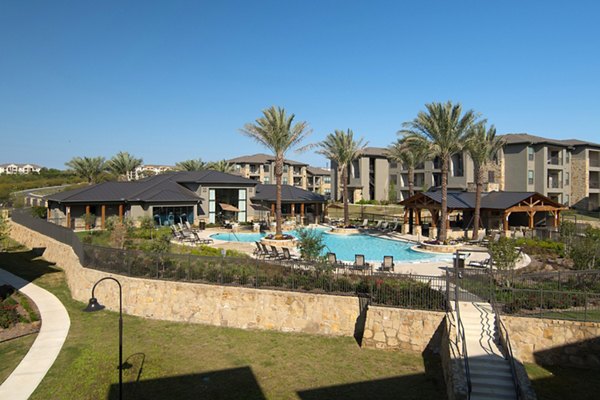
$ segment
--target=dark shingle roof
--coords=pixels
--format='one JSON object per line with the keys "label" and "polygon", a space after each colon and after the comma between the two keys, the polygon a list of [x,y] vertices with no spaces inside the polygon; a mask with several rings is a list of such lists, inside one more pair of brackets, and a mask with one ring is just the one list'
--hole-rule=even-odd
{"label": "dark shingle roof", "polygon": [[[505,210],[532,196],[542,196],[547,202],[560,206],[560,204],[555,202],[536,192],[509,192],[505,191],[499,192],[486,192],[482,193],[481,204],[481,209],[486,209]],[[449,209],[475,209],[475,192],[453,191],[448,191],[447,202]],[[441,203],[441,191],[428,191],[416,195],[423,195],[438,203]],[[405,204],[409,199],[402,201],[401,204]]]}
{"label": "dark shingle roof", "polygon": [[508,145],[513,144],[548,144],[565,147],[569,147],[569,145],[564,141],[537,136],[524,133],[511,133],[499,136],[504,139]]}
{"label": "dark shingle roof", "polygon": [[64,203],[79,203],[118,202],[197,202],[202,199],[194,192],[183,186],[184,183],[197,183],[201,185],[221,184],[239,186],[255,186],[258,182],[238,176],[211,170],[206,171],[178,172],[166,173],[131,182],[108,182],[46,196],[45,199]]}
{"label": "dark shingle roof", "polygon": [[[241,163],[256,164],[262,164],[269,163],[275,161],[275,156],[266,154],[260,153],[258,154],[250,155],[246,156],[242,156],[235,158],[227,160],[228,163],[233,164]],[[284,163],[290,165],[294,165],[303,166],[308,164],[288,159],[284,159]]]}
{"label": "dark shingle roof", "polygon": [[[289,185],[282,185],[282,202],[292,203],[293,202],[302,202],[321,203],[327,201],[322,195]],[[259,184],[256,188],[256,195],[250,200],[255,201],[259,201],[276,202],[276,185],[269,185]]]}
{"label": "dark shingle roof", "polygon": [[388,148],[374,147],[366,147],[360,152],[361,156],[368,156],[383,157],[387,157],[388,152]]}
{"label": "dark shingle roof", "polygon": [[331,175],[331,171],[330,170],[316,167],[309,167],[311,166],[307,167],[307,173],[311,174],[312,175]]}
{"label": "dark shingle roof", "polygon": [[567,145],[575,147],[580,146],[591,147],[600,148],[600,144],[580,140],[576,139],[570,139],[566,140],[561,141],[567,144]]}

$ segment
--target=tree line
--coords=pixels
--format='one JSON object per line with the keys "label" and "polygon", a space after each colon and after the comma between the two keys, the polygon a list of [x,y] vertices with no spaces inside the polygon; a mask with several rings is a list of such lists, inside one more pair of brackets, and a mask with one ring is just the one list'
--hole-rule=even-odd
{"label": "tree line", "polygon": [[[84,179],[89,183],[98,183],[104,181],[116,180],[123,181],[131,181],[148,176],[149,172],[138,173],[138,168],[143,165],[143,158],[138,158],[127,152],[120,152],[108,160],[101,156],[93,157],[74,157],[65,164],[74,174]],[[199,158],[186,160],[176,163],[175,170],[180,171],[188,171],[215,170],[228,173],[233,172],[234,168],[231,164],[224,160],[212,162],[204,162]]]}

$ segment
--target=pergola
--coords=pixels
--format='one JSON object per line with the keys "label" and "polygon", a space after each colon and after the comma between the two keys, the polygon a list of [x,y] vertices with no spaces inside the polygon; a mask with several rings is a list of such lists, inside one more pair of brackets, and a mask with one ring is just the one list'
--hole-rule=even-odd
{"label": "pergola", "polygon": [[[535,226],[535,215],[542,212],[552,215],[552,227],[558,228],[560,212],[569,208],[537,192],[487,192],[482,194],[481,203],[481,216],[482,222],[481,226],[485,226],[484,220],[489,223],[494,215],[501,217],[503,231],[510,230],[509,219],[511,215],[519,213],[527,214],[528,228],[532,230]],[[404,225],[415,225],[420,226],[422,222],[421,214],[422,210],[428,210],[431,215],[431,227],[436,228],[440,225],[441,205],[441,191],[431,191],[418,193],[400,203],[405,206],[404,215]],[[475,207],[475,192],[449,191],[447,198],[448,215],[456,211],[463,211],[463,216],[472,217],[467,222],[467,228],[472,226],[472,220]],[[409,221],[409,210],[413,210],[413,220]],[[450,226],[449,218],[445,223]]]}

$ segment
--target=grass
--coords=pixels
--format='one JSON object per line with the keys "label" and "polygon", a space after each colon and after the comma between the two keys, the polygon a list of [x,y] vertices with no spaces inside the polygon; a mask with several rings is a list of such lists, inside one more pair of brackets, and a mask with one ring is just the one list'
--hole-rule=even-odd
{"label": "grass", "polygon": [[[233,399],[307,399],[398,398],[400,393],[403,399],[436,399],[446,397],[439,356],[425,357],[418,353],[391,352],[359,348],[354,339],[263,331],[255,331],[159,321],[124,315],[124,356],[128,368],[124,370],[125,397],[129,399],[185,399],[208,398]],[[83,313],[84,304],[73,300],[60,270],[35,256],[31,251],[22,251],[0,254],[0,266],[49,290],[63,302],[71,317],[71,328],[66,342],[56,362],[31,399],[116,399],[118,331],[118,314],[111,312]]]}
{"label": "grass", "polygon": [[37,336],[37,334],[33,334],[19,338],[18,338],[0,343],[0,361],[0,384],[5,381],[10,374],[17,366],[26,354]]}
{"label": "grass", "polygon": [[572,209],[572,210],[563,211],[562,215],[563,217],[568,216],[568,220],[574,222],[575,217],[579,221],[585,221],[600,222],[600,212],[596,212],[577,210]]}
{"label": "grass", "polygon": [[524,364],[530,378],[539,400],[555,400],[570,399],[587,400],[598,399],[600,391],[600,372],[596,369],[586,369],[551,367],[545,367],[535,364]]}

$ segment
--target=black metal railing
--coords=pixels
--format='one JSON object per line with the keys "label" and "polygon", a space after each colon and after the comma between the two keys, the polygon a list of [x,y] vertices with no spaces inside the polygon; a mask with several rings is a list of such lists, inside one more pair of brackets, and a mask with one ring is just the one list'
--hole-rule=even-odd
{"label": "black metal railing", "polygon": [[504,356],[509,362],[510,369],[516,396],[516,400],[522,398],[521,394],[520,383],[518,378],[516,366],[516,362],[514,356],[510,339],[509,333],[504,324],[501,318],[500,314],[495,306],[495,302],[492,302],[492,309],[495,315],[496,321],[496,329],[498,333],[498,339]]}
{"label": "black metal railing", "polygon": [[443,311],[447,309],[447,299],[444,292],[446,278],[437,276],[373,273],[369,271],[353,270],[351,264],[342,272],[335,266],[325,263],[310,262],[299,260],[270,260],[236,257],[212,257],[189,254],[163,253],[154,253],[147,251],[102,247],[83,243],[73,231],[32,216],[24,210],[13,214],[13,221],[59,241],[72,247],[84,267],[122,275],[151,279],[167,280],[281,290],[328,293],[338,295],[368,295],[373,305]]}
{"label": "black metal railing", "polygon": [[[460,261],[459,253],[457,252],[454,259],[454,310],[456,314],[457,330],[457,337],[461,342],[461,348],[466,380],[467,382],[467,398],[470,399],[472,390],[472,386],[466,339],[465,335],[465,331],[460,312],[460,306],[461,290],[459,280],[462,279],[459,273],[459,259]],[[447,283],[449,286],[449,279],[447,279]]]}

